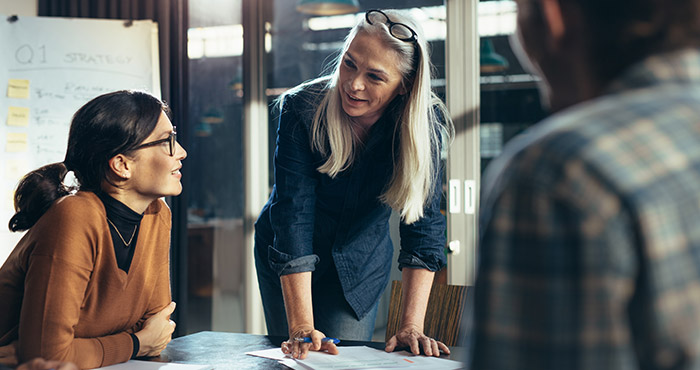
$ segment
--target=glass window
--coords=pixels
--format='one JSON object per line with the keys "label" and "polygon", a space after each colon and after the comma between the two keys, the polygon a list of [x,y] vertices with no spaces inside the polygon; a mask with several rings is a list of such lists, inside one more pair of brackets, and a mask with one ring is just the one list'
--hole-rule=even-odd
{"label": "glass window", "polygon": [[544,118],[548,113],[542,108],[536,84],[537,78],[524,69],[512,51],[509,38],[514,34],[516,27],[516,2],[511,0],[502,0],[498,1],[481,1],[478,5],[478,27],[480,39],[480,87],[481,110],[480,135],[480,151],[482,172],[494,157],[500,154],[504,144],[529,126]]}
{"label": "glass window", "polygon": [[191,137],[186,139],[188,156],[184,163],[188,175],[185,179],[187,210],[187,269],[188,279],[186,313],[186,334],[206,330],[244,332],[243,296],[244,266],[242,266],[244,245],[243,224],[243,144],[242,139],[243,95],[242,72],[243,32],[240,0],[189,0],[189,27],[188,32],[189,122]]}

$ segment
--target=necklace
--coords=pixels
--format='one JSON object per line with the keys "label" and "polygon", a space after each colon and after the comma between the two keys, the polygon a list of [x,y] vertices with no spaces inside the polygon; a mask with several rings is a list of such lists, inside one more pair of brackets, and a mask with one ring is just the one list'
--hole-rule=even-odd
{"label": "necklace", "polygon": [[136,230],[138,226],[139,225],[134,225],[134,230],[128,242],[126,242],[122,235],[117,228],[113,222],[108,218],[107,219],[107,220],[111,225],[117,233],[119,237],[126,247],[128,248],[132,242],[135,235]]}

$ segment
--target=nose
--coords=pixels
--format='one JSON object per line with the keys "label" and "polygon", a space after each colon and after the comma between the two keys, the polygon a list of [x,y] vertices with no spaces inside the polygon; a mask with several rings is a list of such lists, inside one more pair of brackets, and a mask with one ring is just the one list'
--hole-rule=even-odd
{"label": "nose", "polygon": [[365,85],[361,75],[360,74],[356,74],[352,79],[350,82],[350,86],[353,91],[357,91],[364,90]]}
{"label": "nose", "polygon": [[176,148],[175,155],[178,159],[179,160],[185,159],[187,156],[187,152],[184,148],[180,143],[176,141]]}

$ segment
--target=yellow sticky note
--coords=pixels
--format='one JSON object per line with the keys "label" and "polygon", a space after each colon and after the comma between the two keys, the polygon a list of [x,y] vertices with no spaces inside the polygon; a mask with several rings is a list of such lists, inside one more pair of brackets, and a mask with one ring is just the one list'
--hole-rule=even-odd
{"label": "yellow sticky note", "polygon": [[7,96],[10,98],[18,98],[25,99],[29,98],[29,93],[30,81],[25,79],[10,79],[8,83],[8,87]]}
{"label": "yellow sticky note", "polygon": [[14,159],[9,159],[5,161],[5,178],[12,181],[17,182],[25,174],[29,172],[29,165],[27,161],[22,159],[18,160]]}
{"label": "yellow sticky note", "polygon": [[7,125],[12,126],[28,126],[29,120],[30,109],[26,107],[16,107],[10,106],[8,112]]}
{"label": "yellow sticky note", "polygon": [[9,190],[6,194],[6,204],[9,205],[9,208],[14,209],[14,195],[15,191],[13,190]]}
{"label": "yellow sticky note", "polygon": [[23,152],[27,151],[28,141],[26,133],[8,133],[6,140],[6,152]]}

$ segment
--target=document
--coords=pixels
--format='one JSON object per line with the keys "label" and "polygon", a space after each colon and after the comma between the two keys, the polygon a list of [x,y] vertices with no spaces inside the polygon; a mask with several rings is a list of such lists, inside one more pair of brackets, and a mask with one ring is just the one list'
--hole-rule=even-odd
{"label": "document", "polygon": [[279,348],[250,352],[245,354],[277,360],[282,364],[296,370],[348,370],[359,369],[363,370],[398,369],[425,370],[441,369],[450,370],[463,369],[464,365],[458,361],[424,356],[416,356],[404,351],[391,353],[364,346],[339,346],[339,355],[331,355],[324,352],[310,352],[305,360],[295,360],[284,355]]}
{"label": "document", "polygon": [[168,363],[147,361],[129,360],[127,362],[99,368],[97,370],[103,369],[114,370],[208,370],[213,369],[213,366],[205,365],[182,364],[176,363]]}
{"label": "document", "polygon": [[403,361],[412,364],[406,368],[416,370],[427,370],[440,369],[449,370],[466,369],[466,365],[458,361],[440,358],[425,356],[417,356],[405,351],[389,353],[386,355],[398,357]]}

